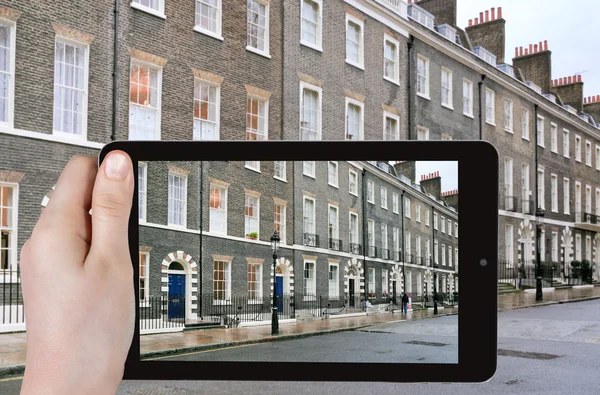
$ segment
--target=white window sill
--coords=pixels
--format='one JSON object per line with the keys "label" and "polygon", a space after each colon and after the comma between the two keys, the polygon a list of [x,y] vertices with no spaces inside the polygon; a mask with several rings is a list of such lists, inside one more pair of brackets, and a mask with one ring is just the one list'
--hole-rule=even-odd
{"label": "white window sill", "polygon": [[247,169],[255,172],[260,174],[262,172],[258,169],[252,168],[247,166],[243,166]]}
{"label": "white window sill", "polygon": [[227,235],[227,234],[226,230],[225,232],[213,230],[209,228],[208,232],[212,233],[216,235]]}
{"label": "white window sill", "polygon": [[307,47],[320,52],[323,52],[322,46],[316,45],[301,39],[300,42],[300,44]]}
{"label": "white window sill", "polygon": [[186,225],[180,225],[168,223],[167,226],[176,230],[185,229],[186,229]]}
{"label": "white window sill", "polygon": [[387,207],[381,206],[382,209],[387,210],[389,209]]}
{"label": "white window sill", "polygon": [[76,134],[68,133],[57,131],[53,131],[53,135],[63,139],[71,140],[76,141],[86,141],[86,134],[84,133],[80,134]]}
{"label": "white window sill", "polygon": [[545,149],[545,145],[541,144],[538,143],[538,146]]}
{"label": "white window sill", "polygon": [[505,132],[510,133],[508,134],[513,134],[514,136],[514,131],[511,129],[509,129],[505,128]]}
{"label": "white window sill", "polygon": [[496,127],[495,121],[491,121],[486,119],[486,123],[492,126]]}
{"label": "white window sill", "polygon": [[375,204],[374,201],[366,201],[370,204],[374,204],[373,205]]}
{"label": "white window sill", "polygon": [[464,113],[463,111],[463,115],[469,118],[474,119],[474,115],[471,113]]}
{"label": "white window sill", "polygon": [[579,160],[576,159],[577,164],[578,163],[583,163],[581,162],[583,161]]}
{"label": "white window sill", "polygon": [[335,188],[339,188],[338,185],[333,184],[329,183],[328,182],[328,186],[330,186]]}
{"label": "white window sill", "polygon": [[271,57],[269,53],[265,52],[250,46],[246,46],[246,50],[253,53],[257,54],[266,58],[271,59]]}
{"label": "white window sill", "polygon": [[348,59],[346,59],[346,63],[359,69],[364,71],[364,65],[360,65],[359,63],[356,63]]}
{"label": "white window sill", "polygon": [[281,177],[274,176],[273,178],[282,182],[288,183],[287,182],[287,180],[285,179],[279,178]]}
{"label": "white window sill", "polygon": [[551,152],[555,154],[559,154],[559,152],[555,150],[551,150]]}
{"label": "white window sill", "polygon": [[384,75],[383,78],[385,80],[398,86],[400,86],[400,82],[399,79],[393,79],[388,77]]}
{"label": "white window sill", "polygon": [[166,19],[166,14],[165,16],[164,12],[158,11],[148,7],[146,7],[137,3],[136,3],[131,2],[131,7],[147,13],[160,18],[162,19]]}
{"label": "white window sill", "polygon": [[354,196],[357,197],[358,197],[358,194],[353,192],[349,192],[349,194]]}
{"label": "white window sill", "polygon": [[592,164],[586,164],[586,166],[592,168]]}
{"label": "white window sill", "polygon": [[428,95],[418,92],[417,91],[417,96],[427,100],[431,100],[430,96],[427,94]]}
{"label": "white window sill", "polygon": [[194,29],[194,31],[221,41],[224,41],[224,38],[222,36],[215,33],[211,31],[203,29],[197,26],[195,26]]}
{"label": "white window sill", "polygon": [[399,212],[397,211],[393,211],[394,214],[399,214]]}
{"label": "white window sill", "polygon": [[303,173],[303,175],[308,177],[311,178],[316,179],[315,175],[311,175],[309,174]]}
{"label": "white window sill", "polygon": [[442,103],[441,102],[441,106],[448,109],[452,111],[454,111],[454,110],[453,106],[448,104]]}
{"label": "white window sill", "polygon": [[524,140],[528,142],[530,142],[530,138],[528,137],[522,136],[522,140]]}

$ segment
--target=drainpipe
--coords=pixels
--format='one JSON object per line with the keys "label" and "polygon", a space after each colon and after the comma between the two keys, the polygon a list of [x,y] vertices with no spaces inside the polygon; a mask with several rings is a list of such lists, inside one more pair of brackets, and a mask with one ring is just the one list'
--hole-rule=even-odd
{"label": "drainpipe", "polygon": [[401,233],[402,241],[401,239],[402,251],[401,257],[402,259],[402,264],[403,286],[403,292],[405,292],[405,285],[406,281],[405,274],[405,226],[404,203],[404,195],[406,191],[404,190],[403,190],[401,195],[400,202],[399,202],[401,206],[401,219],[402,223],[401,227],[402,231]]}
{"label": "drainpipe", "polygon": [[408,87],[407,102],[408,122],[408,140],[411,140],[412,128],[412,114],[411,107],[412,109],[413,71],[413,64],[414,66],[413,57],[413,48],[414,38],[411,34],[407,45],[408,51]]}
{"label": "drainpipe", "polygon": [[[366,189],[366,179],[365,175],[366,171],[363,167],[362,174],[362,188],[363,192],[362,195],[362,206],[363,228],[363,260],[364,274],[365,280],[368,275],[366,264],[367,260],[367,252],[366,254],[367,249],[366,238],[368,230],[368,226],[366,218],[366,198],[367,194]],[[367,291],[368,281],[365,281],[364,293],[365,304],[367,300]]]}
{"label": "drainpipe", "polygon": [[198,276],[199,289],[198,306],[200,319],[202,319],[203,285],[202,279],[203,279],[203,224],[203,180],[204,162],[200,160],[200,173],[199,196],[199,243]]}
{"label": "drainpipe", "polygon": [[478,84],[479,102],[479,139],[483,141],[483,102],[482,91],[482,87],[486,78],[486,75],[482,75],[481,80]]}
{"label": "drainpipe", "polygon": [[117,132],[117,85],[118,63],[118,30],[119,8],[119,0],[115,0],[114,17],[114,26],[113,59],[113,70],[112,75],[113,81],[112,104],[112,124],[111,141],[115,141]]}

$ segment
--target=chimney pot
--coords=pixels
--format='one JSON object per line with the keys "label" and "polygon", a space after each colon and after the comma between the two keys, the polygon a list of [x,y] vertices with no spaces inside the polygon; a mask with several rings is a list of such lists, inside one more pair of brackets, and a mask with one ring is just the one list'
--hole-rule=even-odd
{"label": "chimney pot", "polygon": [[533,44],[529,44],[529,54],[533,54]]}
{"label": "chimney pot", "polygon": [[600,101],[600,95],[597,95],[596,100],[596,101]]}
{"label": "chimney pot", "polygon": [[523,46],[520,46],[520,56],[523,56]]}
{"label": "chimney pot", "polygon": [[584,104],[587,104],[587,98],[584,97]]}
{"label": "chimney pot", "polygon": [[543,50],[543,42],[539,42],[539,51],[542,52]]}
{"label": "chimney pot", "polygon": [[577,82],[582,82],[582,77],[583,76],[579,75],[577,77]]}
{"label": "chimney pot", "polygon": [[536,43],[534,46],[534,53],[537,53],[538,51],[538,46]]}
{"label": "chimney pot", "polygon": [[479,24],[479,20],[480,19],[476,18],[474,20],[474,25],[478,25]]}
{"label": "chimney pot", "polygon": [[489,10],[486,10],[485,13],[485,22],[489,22]]}
{"label": "chimney pot", "polygon": [[492,21],[496,19],[495,7],[492,7],[491,10],[491,19]]}
{"label": "chimney pot", "polygon": [[502,7],[498,7],[498,14],[497,19],[502,19]]}
{"label": "chimney pot", "polygon": [[563,85],[563,78],[559,78],[559,86]]}
{"label": "chimney pot", "polygon": [[469,19],[468,25],[469,27],[473,26],[473,19]]}
{"label": "chimney pot", "polygon": [[515,58],[518,57],[519,57],[519,49],[517,46],[515,49]]}
{"label": "chimney pot", "polygon": [[567,80],[569,81],[566,83],[571,84],[572,82],[572,78],[570,75]]}
{"label": "chimney pot", "polygon": [[546,40],[544,40],[544,51],[548,51],[548,41]]}
{"label": "chimney pot", "polygon": [[480,23],[483,23],[484,21],[484,14],[485,13],[481,12],[480,11],[479,16]]}

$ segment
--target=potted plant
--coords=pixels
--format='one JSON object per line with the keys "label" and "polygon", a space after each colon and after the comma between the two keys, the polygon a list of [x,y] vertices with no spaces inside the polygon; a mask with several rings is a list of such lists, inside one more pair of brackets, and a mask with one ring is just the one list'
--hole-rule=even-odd
{"label": "potted plant", "polygon": [[258,236],[258,233],[256,232],[252,232],[246,235],[247,240],[248,239],[255,240],[257,240]]}
{"label": "potted plant", "polygon": [[375,298],[375,292],[369,292],[368,297],[371,298]]}

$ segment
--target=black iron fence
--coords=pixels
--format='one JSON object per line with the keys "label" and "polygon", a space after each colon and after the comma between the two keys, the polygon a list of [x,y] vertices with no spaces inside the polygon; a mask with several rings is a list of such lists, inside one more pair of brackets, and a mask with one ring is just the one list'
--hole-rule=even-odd
{"label": "black iron fence", "polygon": [[0,307],[3,315],[0,318],[0,324],[21,324],[25,321],[24,316],[22,290],[21,285],[20,268],[18,267],[15,269],[8,269],[0,270],[0,281],[2,282],[0,285]]}
{"label": "black iron fence", "polygon": [[517,210],[517,201],[518,201],[517,197],[513,196],[505,196],[504,201],[505,204],[504,209],[507,211],[511,211],[516,212]]}
{"label": "black iron fence", "polygon": [[319,235],[307,233],[304,233],[303,236],[304,245],[307,246],[315,247],[319,247],[320,246],[319,239]]}
{"label": "black iron fence", "polygon": [[554,287],[564,285],[581,285],[592,284],[594,273],[594,265],[586,260],[582,261],[573,261],[566,264],[562,262],[541,262],[538,266],[535,261],[530,261],[522,263],[504,262],[500,262],[498,266],[498,282],[509,284],[518,289],[536,288],[537,276],[541,277],[543,287]]}
{"label": "black iron fence", "polygon": [[377,247],[375,246],[368,246],[368,256],[373,258],[377,257]]}
{"label": "black iron fence", "polygon": [[361,255],[362,253],[362,245],[357,243],[349,243],[349,252],[356,255]]}
{"label": "black iron fence", "polygon": [[521,201],[522,203],[521,208],[521,212],[525,214],[533,215],[534,213],[534,209],[533,211],[534,204],[533,200],[522,199]]}
{"label": "black iron fence", "polygon": [[342,240],[329,238],[328,240],[329,248],[330,249],[336,251],[342,251]]}
{"label": "black iron fence", "polygon": [[387,249],[383,249],[383,248],[379,251],[381,251],[381,258],[384,259],[389,259],[389,250]]}
{"label": "black iron fence", "polygon": [[185,297],[181,296],[177,297],[169,297],[165,295],[159,296],[149,296],[148,298],[140,300],[139,309],[140,331],[149,331],[161,329],[178,328],[185,326],[186,302]]}
{"label": "black iron fence", "polygon": [[595,225],[600,225],[600,217],[599,215],[595,215],[591,213],[582,212],[578,212],[577,214],[576,212],[576,221],[578,222]]}

